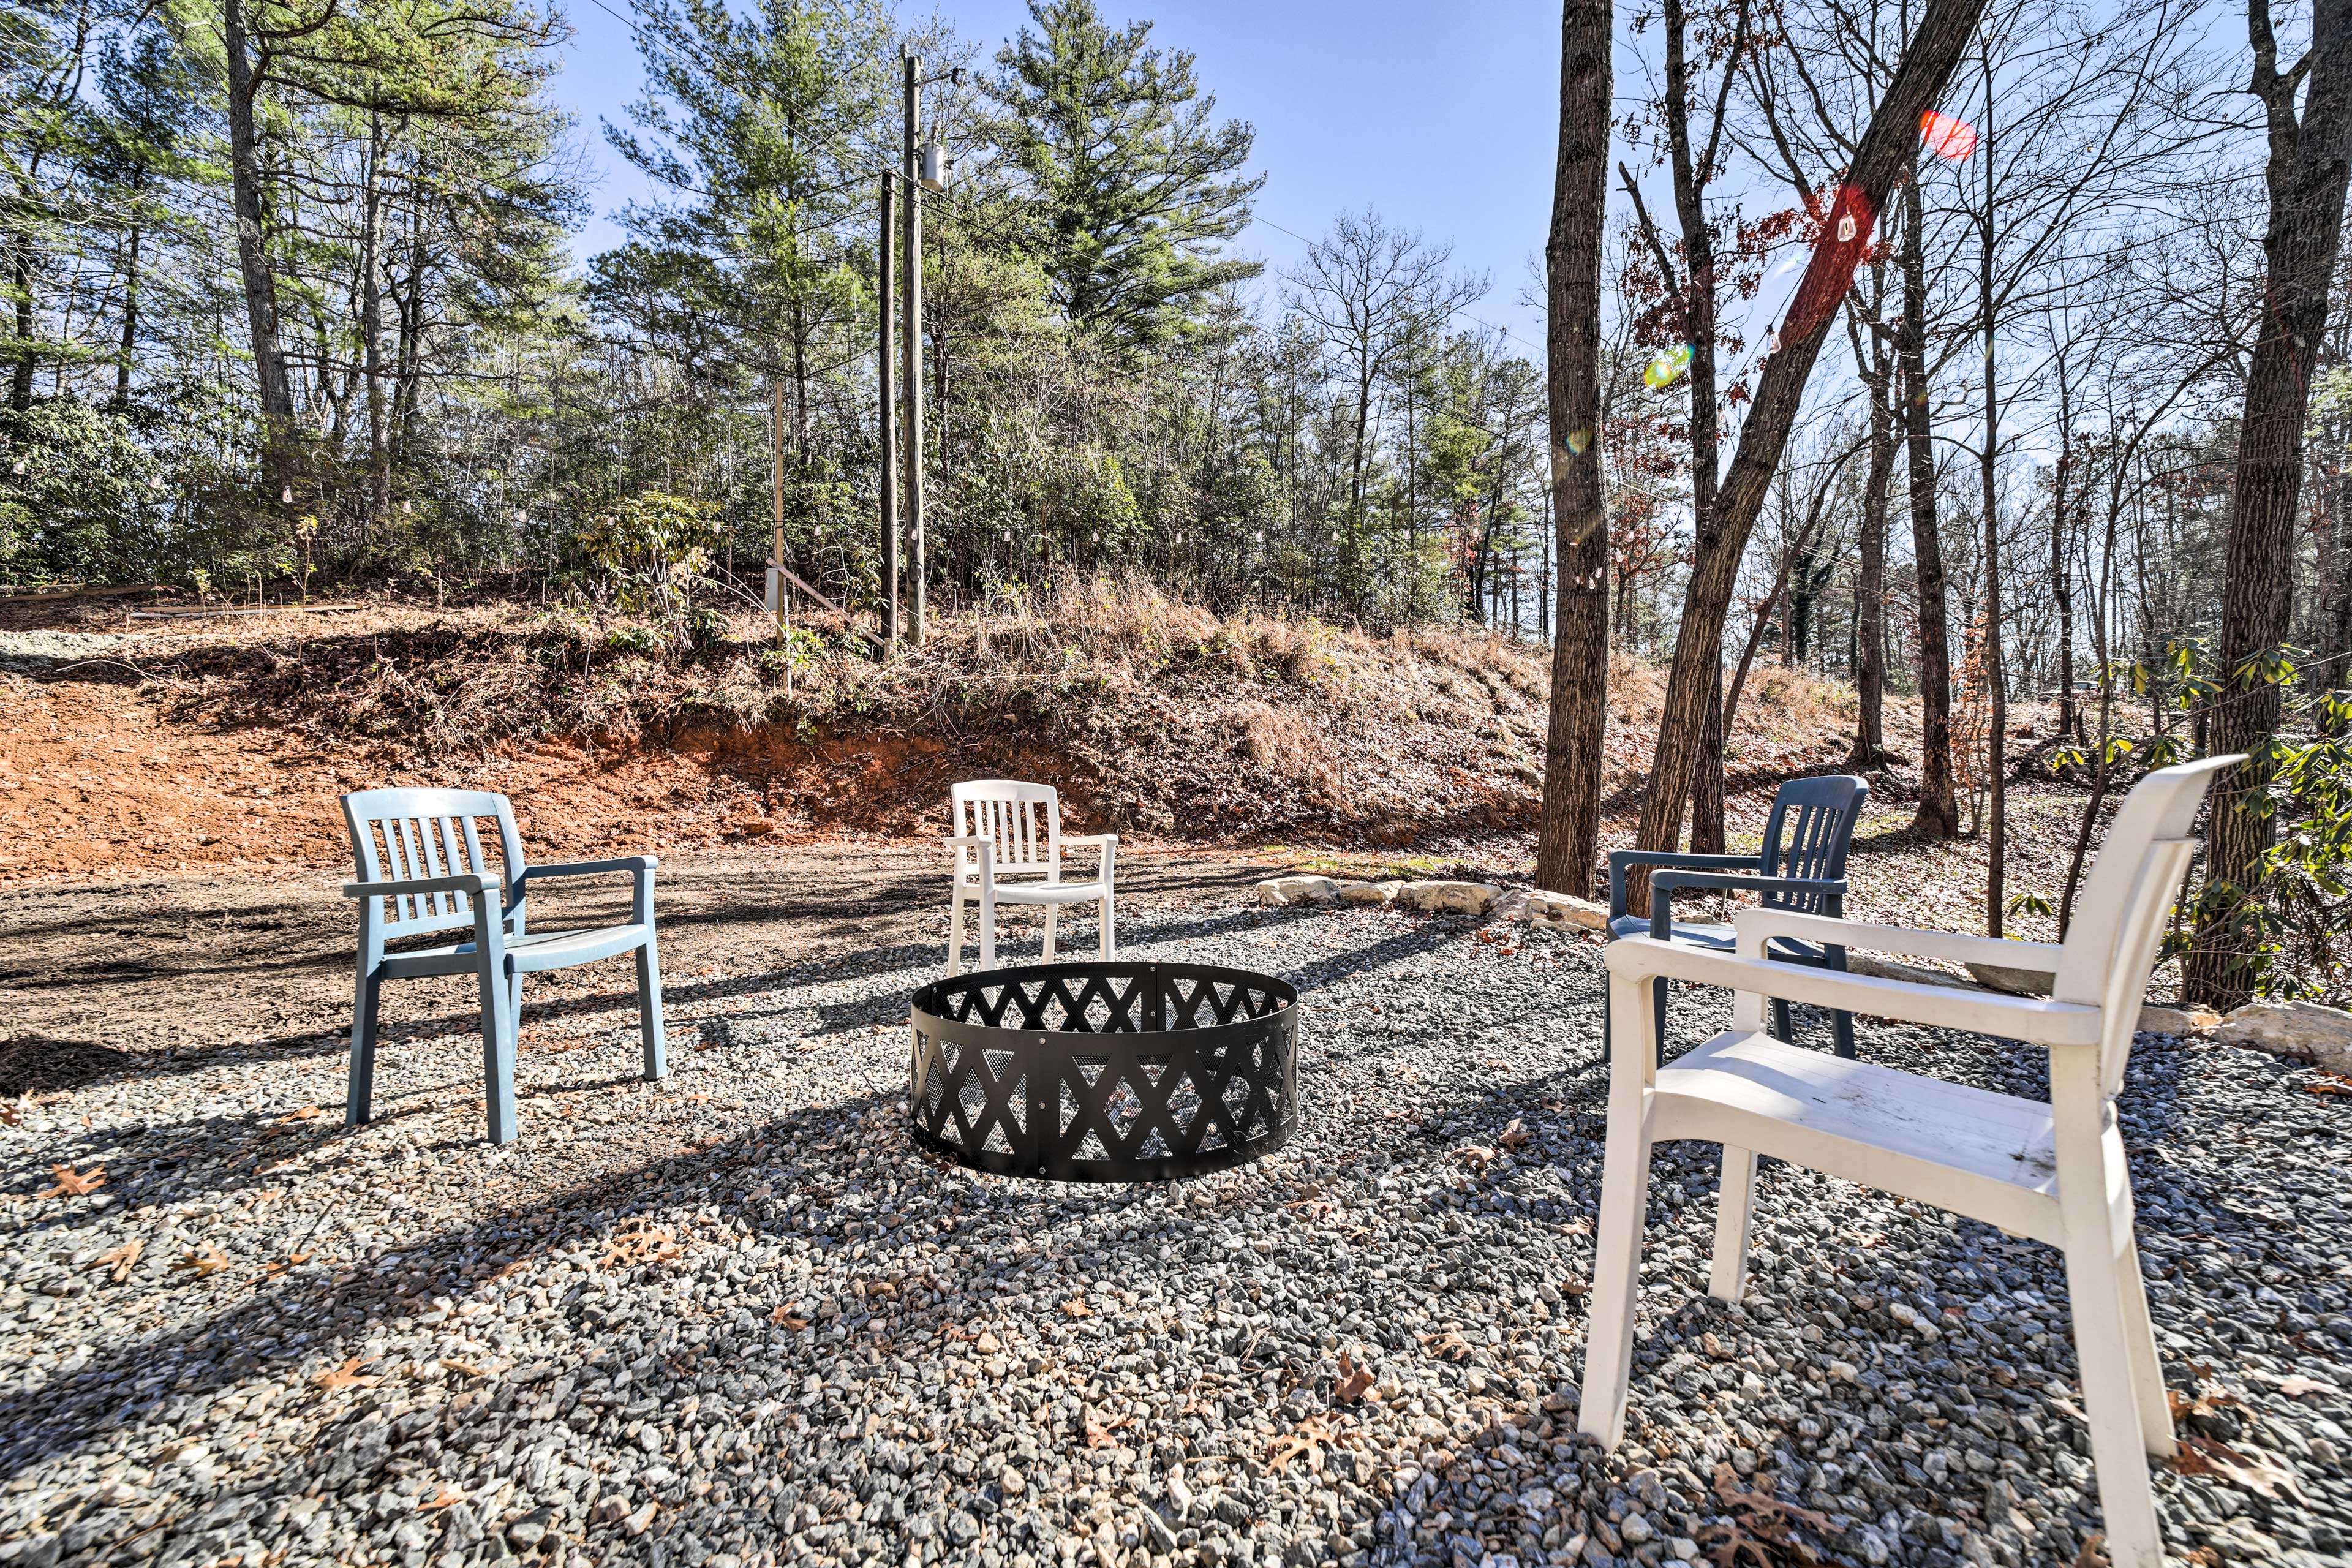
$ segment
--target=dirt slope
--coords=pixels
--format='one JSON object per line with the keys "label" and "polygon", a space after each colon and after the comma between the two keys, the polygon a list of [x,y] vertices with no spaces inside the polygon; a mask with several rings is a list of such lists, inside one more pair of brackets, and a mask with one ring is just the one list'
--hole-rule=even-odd
{"label": "dirt slope", "polygon": [[[218,622],[171,623],[90,653],[27,639],[24,622],[0,635],[0,879],[336,864],[347,851],[334,797],[351,788],[415,782],[499,789],[515,798],[538,853],[926,836],[943,829],[949,781],[999,773],[1055,780],[1082,826],[1200,842],[1293,836],[1339,845],[1400,847],[1533,825],[1549,672],[1540,648],[1472,634],[1423,632],[1377,638],[1312,623],[1218,617],[1144,589],[1068,588],[1048,605],[959,620],[887,666],[842,646],[816,651],[785,685],[753,616],[698,654],[647,653],[634,627],[509,605],[444,613],[388,605],[330,617],[290,613]],[[1787,672],[1766,669],[1751,684],[1729,766],[1735,785],[1833,765],[1843,750],[1844,693]],[[1622,787],[1639,783],[1663,686],[1655,670],[1622,663],[1611,672],[1610,760]]]}

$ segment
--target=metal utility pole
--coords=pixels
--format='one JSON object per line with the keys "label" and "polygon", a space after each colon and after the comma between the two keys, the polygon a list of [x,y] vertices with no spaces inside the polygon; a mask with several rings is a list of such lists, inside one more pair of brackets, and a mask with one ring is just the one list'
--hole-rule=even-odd
{"label": "metal utility pole", "polygon": [[898,554],[900,524],[898,495],[898,462],[894,357],[897,351],[894,330],[896,231],[893,175],[886,170],[880,177],[878,268],[879,508],[883,563],[882,633],[886,654],[897,650],[899,585]]}
{"label": "metal utility pole", "polygon": [[921,59],[909,52],[904,62],[904,269],[906,296],[903,323],[906,478],[905,500],[912,577],[912,640],[919,647],[926,637],[926,549],[924,518],[923,381],[919,359],[922,320],[921,218],[919,154]]}

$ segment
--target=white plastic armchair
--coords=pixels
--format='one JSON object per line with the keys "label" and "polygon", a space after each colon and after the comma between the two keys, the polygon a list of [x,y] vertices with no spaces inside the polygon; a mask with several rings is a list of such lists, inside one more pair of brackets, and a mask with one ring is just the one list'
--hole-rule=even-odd
{"label": "white plastic armchair", "polygon": [[[1735,954],[1638,936],[1615,942],[1605,952],[1612,990],[1608,1139],[1580,1427],[1609,1447],[1621,1438],[1625,1413],[1652,1144],[1691,1138],[1724,1146],[1709,1294],[1735,1301],[1742,1292],[1758,1158],[1765,1154],[1970,1216],[2063,1249],[2108,1552],[2116,1568],[2161,1568],[2164,1554],[2145,1455],[2169,1457],[2174,1436],[2136,1247],[2129,1170],[2114,1113],[2144,989],[2172,900],[2194,846],[2189,832],[2215,773],[2242,759],[2226,756],[2162,770],[2145,778],[2124,801],[2090,876],[2063,948],[1899,928],[1767,908],[1738,912]],[[2047,1104],[1790,1047],[1766,1030],[1770,998],[1985,1034],[2047,1047],[2052,1093]],[[1871,951],[2051,970],[2054,995],[2034,1000],[1771,963],[1766,943],[1783,937]],[[1661,1067],[1647,987],[1660,976],[1727,987],[1737,992],[1734,1027]]]}
{"label": "white plastic armchair", "polygon": [[[944,843],[954,851],[950,931],[945,973],[961,973],[962,910],[968,896],[977,900],[979,968],[995,968],[995,908],[1000,902],[1035,905],[1045,909],[1044,957],[1050,962],[1055,955],[1057,915],[1065,905],[1093,902],[1099,906],[1099,956],[1108,961],[1116,952],[1113,886],[1118,837],[1112,834],[1064,837],[1061,829],[1057,792],[1051,786],[1002,779],[957,783],[950,789],[951,820],[956,831]],[[1065,847],[1095,847],[1100,857],[1092,879],[1065,880],[1061,858]]]}

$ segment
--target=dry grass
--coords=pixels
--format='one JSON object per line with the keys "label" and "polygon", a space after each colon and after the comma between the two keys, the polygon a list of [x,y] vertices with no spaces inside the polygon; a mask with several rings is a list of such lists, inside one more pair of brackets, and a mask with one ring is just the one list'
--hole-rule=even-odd
{"label": "dry grass", "polygon": [[[607,752],[697,751],[761,758],[778,814],[910,829],[939,797],[938,778],[1015,769],[1051,775],[1099,822],[1200,837],[1304,829],[1396,845],[1450,831],[1527,826],[1535,816],[1549,669],[1547,650],[1475,632],[1422,627],[1378,637],[1319,622],[1242,614],[1223,617],[1142,581],[1071,581],[933,624],[929,642],[886,663],[838,630],[785,688],[764,620],[743,616],[701,656],[646,652],[641,629],[564,612],[386,610],[344,625],[192,644],[154,669],[170,709],[182,721],[290,729],[313,743],[457,761],[558,740]],[[1737,747],[1743,760],[1795,771],[1835,758],[1848,698],[1840,690],[1773,668],[1752,680]],[[1644,769],[1664,688],[1660,671],[1620,658],[1611,668],[1610,762],[1622,781]]]}

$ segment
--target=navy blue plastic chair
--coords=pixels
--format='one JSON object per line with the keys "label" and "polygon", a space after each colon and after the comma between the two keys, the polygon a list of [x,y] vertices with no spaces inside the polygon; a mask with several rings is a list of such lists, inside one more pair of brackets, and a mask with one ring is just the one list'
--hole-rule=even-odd
{"label": "navy blue plastic chair", "polygon": [[[1622,850],[1609,854],[1610,935],[1670,938],[1728,952],[1737,949],[1731,924],[1675,921],[1672,910],[1673,893],[1689,889],[1759,892],[1765,907],[1842,918],[1846,860],[1870,787],[1862,777],[1837,775],[1790,781],[1780,785],[1767,821],[1759,855],[1742,856]],[[1776,960],[1843,971],[1845,949],[1775,937],[1767,951]],[[1646,918],[1627,912],[1625,876],[1634,865],[1651,866],[1651,914]],[[1852,1015],[1839,1010],[1832,1015],[1835,1053],[1849,1059],[1856,1056]],[[1795,1043],[1790,1004],[1776,997],[1772,1003],[1774,1036],[1786,1042]],[[1663,977],[1653,984],[1658,1040],[1664,1040],[1668,983]]]}
{"label": "navy blue plastic chair", "polygon": [[[505,1144],[516,1136],[514,1071],[523,975],[635,952],[645,1079],[656,1081],[666,1075],[666,1047],[653,906],[654,856],[527,867],[509,800],[499,794],[428,788],[394,788],[351,793],[341,797],[359,879],[343,885],[344,896],[359,900],[360,931],[346,1124],[369,1121],[382,983],[387,979],[474,974],[479,983],[488,1133],[491,1143]],[[527,929],[527,895],[532,880],[626,872],[635,878],[632,919],[625,924],[583,930],[535,931]],[[387,941],[443,931],[470,931],[473,940],[397,952],[386,952]],[[488,863],[476,824],[480,817],[494,821],[503,876]]]}

